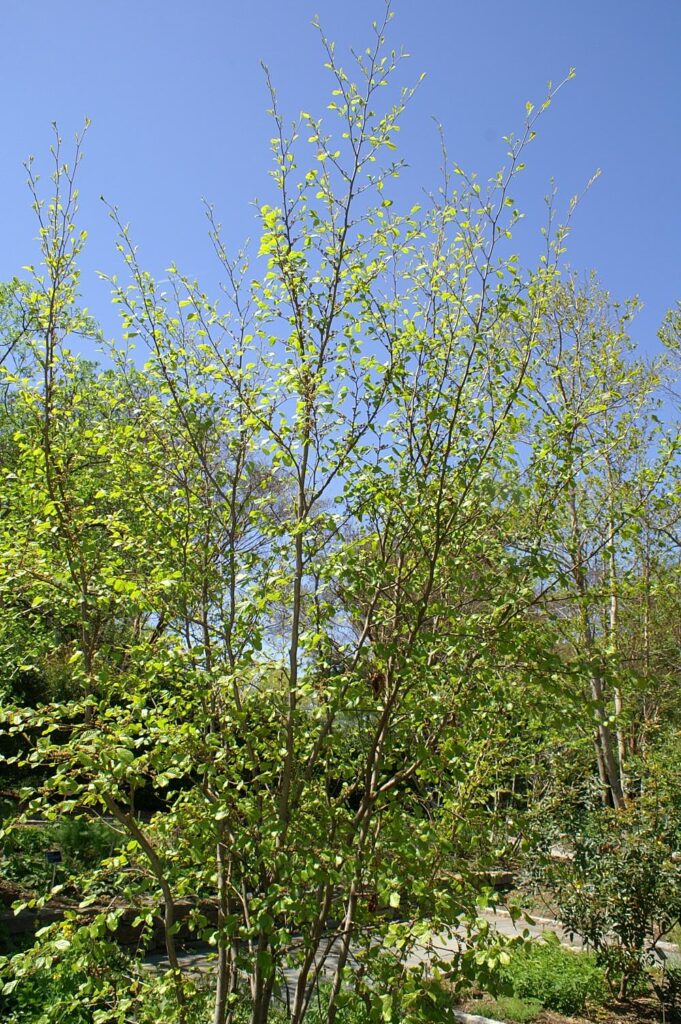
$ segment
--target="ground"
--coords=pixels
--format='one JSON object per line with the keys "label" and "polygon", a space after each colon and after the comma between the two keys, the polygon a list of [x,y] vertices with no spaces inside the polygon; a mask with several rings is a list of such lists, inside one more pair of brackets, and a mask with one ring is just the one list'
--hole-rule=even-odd
{"label": "ground", "polygon": [[[606,1007],[600,1007],[589,1010],[587,1016],[576,1016],[568,1017],[554,1011],[544,1010],[540,1012],[532,1024],[659,1024],[661,1017],[660,1005],[657,1001],[646,998],[637,998],[625,1004]],[[479,999],[473,999],[466,1002],[462,1008],[467,1012],[473,1014],[480,1014]]]}
{"label": "ground", "polygon": [[543,1011],[536,1020],[536,1024],[647,1024],[658,1023],[661,1019],[660,1003],[649,999],[639,998],[624,1006],[602,1007],[589,1012],[587,1017],[568,1018],[551,1011]]}

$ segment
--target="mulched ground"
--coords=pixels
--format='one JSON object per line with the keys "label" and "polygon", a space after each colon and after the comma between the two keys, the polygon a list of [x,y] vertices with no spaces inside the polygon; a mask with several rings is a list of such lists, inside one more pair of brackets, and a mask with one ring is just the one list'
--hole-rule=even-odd
{"label": "mulched ground", "polygon": [[661,1020],[661,1011],[659,1002],[645,998],[640,998],[623,1005],[617,1005],[598,1008],[589,1012],[589,1017],[570,1018],[545,1010],[537,1019],[536,1024],[658,1024]]}
{"label": "mulched ground", "polygon": [[[576,1016],[568,1017],[554,1011],[544,1010],[536,1018],[534,1024],[658,1024],[662,1019],[659,1001],[641,997],[622,1004],[596,1008],[588,1012],[588,1016]],[[481,1012],[476,1006],[477,1000],[470,1000],[463,1008],[469,1013],[473,1014]]]}

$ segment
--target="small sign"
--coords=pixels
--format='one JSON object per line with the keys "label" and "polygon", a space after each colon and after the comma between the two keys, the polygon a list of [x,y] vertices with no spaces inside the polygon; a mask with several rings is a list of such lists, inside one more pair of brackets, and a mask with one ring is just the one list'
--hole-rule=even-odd
{"label": "small sign", "polygon": [[45,859],[48,864],[57,864],[62,862],[62,855],[61,851],[57,850],[49,850],[45,852]]}

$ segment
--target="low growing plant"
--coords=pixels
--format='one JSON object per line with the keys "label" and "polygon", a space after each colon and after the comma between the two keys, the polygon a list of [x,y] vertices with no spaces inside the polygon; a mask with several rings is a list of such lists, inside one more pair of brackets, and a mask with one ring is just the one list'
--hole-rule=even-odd
{"label": "low growing plant", "polygon": [[515,997],[524,1000],[539,1000],[545,1008],[569,1015],[582,1012],[588,1003],[602,1003],[606,995],[605,977],[593,954],[573,952],[561,946],[556,936],[551,934],[541,941],[530,943],[517,949],[511,957],[509,965],[503,969],[503,979],[510,987]]}
{"label": "low growing plant", "polygon": [[512,1022],[516,1024],[528,1024],[536,1019],[543,1008],[542,1002],[537,999],[524,999],[514,996],[501,996],[495,999],[484,999],[475,1005],[475,1013],[494,1019]]}

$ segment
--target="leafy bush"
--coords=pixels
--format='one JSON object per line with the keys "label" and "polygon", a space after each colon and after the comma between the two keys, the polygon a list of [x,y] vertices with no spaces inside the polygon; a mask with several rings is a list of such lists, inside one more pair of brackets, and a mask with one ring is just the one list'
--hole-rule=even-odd
{"label": "leafy bush", "polygon": [[573,859],[558,865],[551,865],[546,871],[547,880],[552,890],[560,921],[568,931],[580,935],[594,951],[614,995],[624,999],[636,984],[644,983],[655,963],[654,950],[658,940],[669,933],[681,917],[681,866],[673,858],[677,836],[675,817],[642,805],[625,812],[602,811],[593,815],[572,838]]}
{"label": "leafy bush", "polygon": [[50,1024],[64,1020],[72,1024],[89,1024],[93,1020],[92,1013],[115,997],[125,963],[123,955],[112,943],[90,942],[84,937],[73,942],[65,933],[54,929],[54,938],[45,935],[22,957],[0,958],[0,1009],[7,1024]]}
{"label": "leafy bush", "polygon": [[[361,1000],[348,993],[339,1007],[336,1019],[339,1024],[369,1024],[369,1014],[367,1008]],[[323,985],[319,991],[319,998],[313,1000],[305,1019],[305,1024],[325,1024],[327,1017],[328,989]],[[393,1017],[394,1024],[396,1024],[395,1017]]]}
{"label": "leafy bush", "polygon": [[53,844],[50,831],[46,828],[23,827],[13,829],[2,837],[2,875],[7,881],[16,882],[29,889],[46,890],[52,870],[46,864],[45,853]]}
{"label": "leafy bush", "polygon": [[[99,915],[98,919],[86,926],[77,926],[74,917],[38,931],[35,945],[20,955],[0,957],[0,1020],[5,1024],[115,1024],[132,1019],[138,1024],[176,1024],[180,1019],[169,973],[145,970],[113,941],[105,915]],[[184,978],[184,987],[187,1009],[192,1024],[202,1024],[210,1019],[208,1005],[212,992],[199,988],[192,979]]]}
{"label": "leafy bush", "polygon": [[554,935],[519,948],[512,956],[510,963],[503,971],[503,977],[512,989],[513,995],[524,1000],[530,999],[539,1000],[546,1008],[570,1015],[583,1011],[588,1002],[601,1003],[607,994],[604,975],[593,954],[573,952],[561,946]]}
{"label": "leafy bush", "polygon": [[111,854],[116,841],[116,834],[107,823],[99,821],[91,821],[75,818],[63,818],[54,830],[55,845],[61,849],[66,865],[73,868],[94,867]]}

